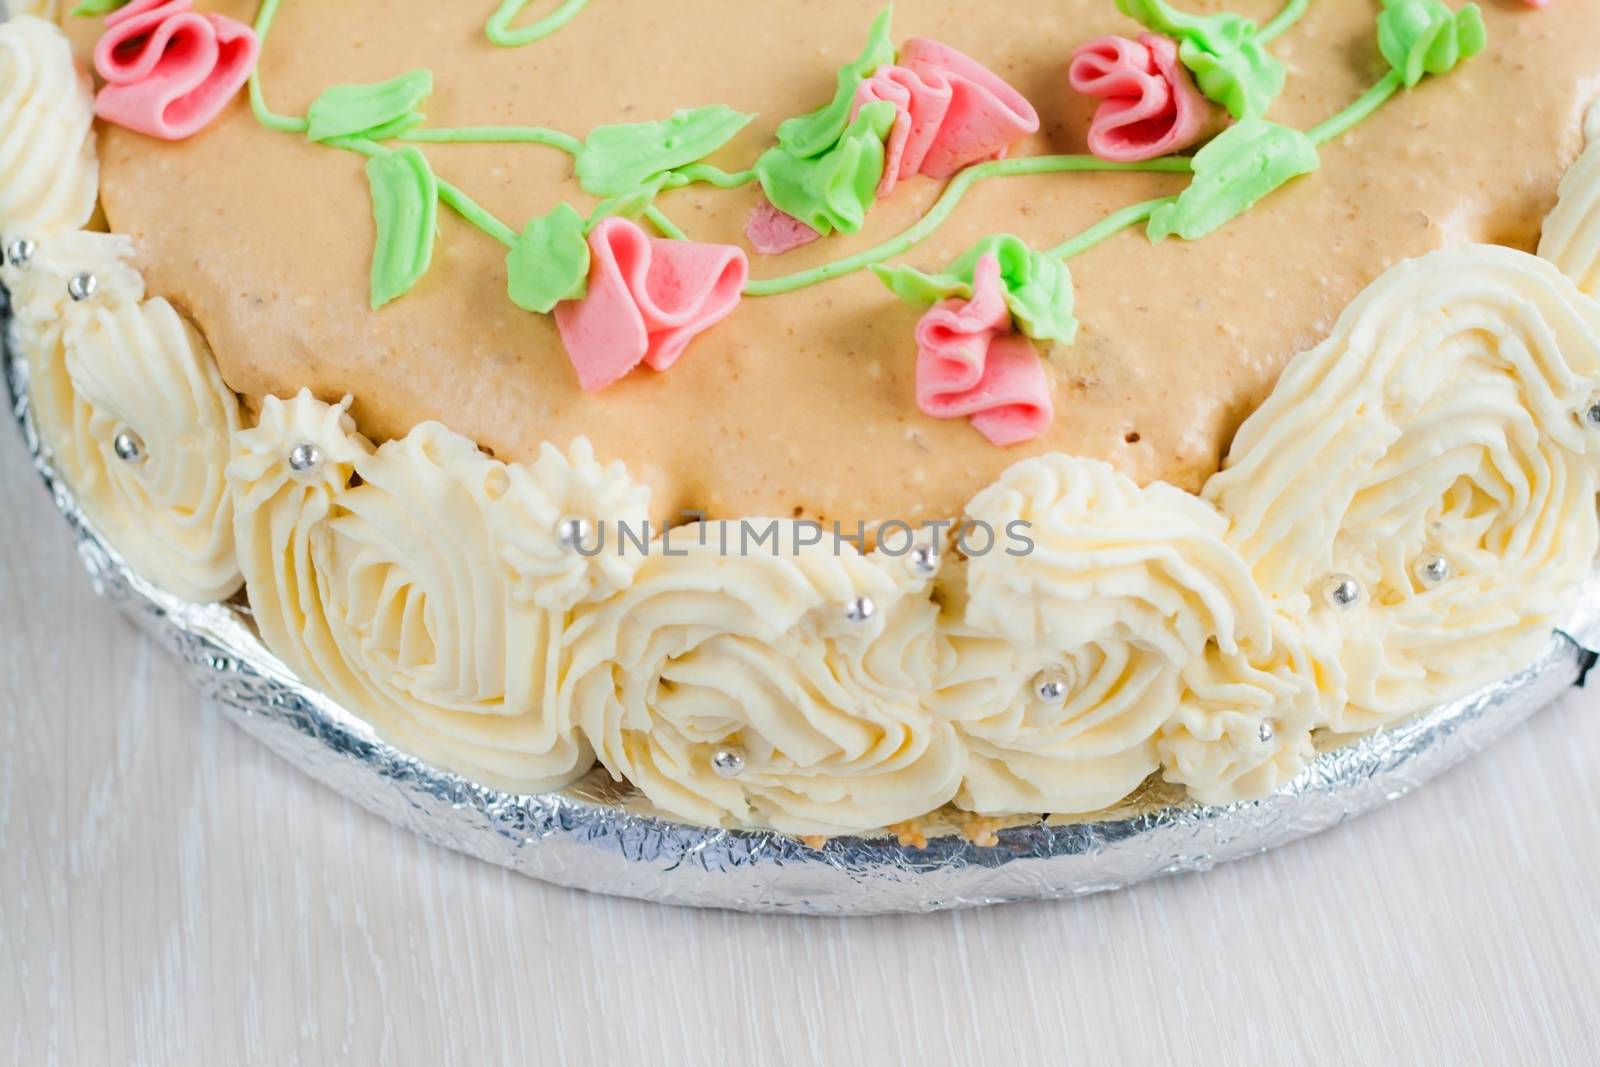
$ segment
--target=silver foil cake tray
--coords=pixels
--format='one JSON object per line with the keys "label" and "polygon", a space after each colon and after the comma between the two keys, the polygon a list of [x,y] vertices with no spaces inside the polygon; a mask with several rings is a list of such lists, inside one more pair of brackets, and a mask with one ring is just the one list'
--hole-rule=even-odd
{"label": "silver foil cake tray", "polygon": [[1127,886],[1159,875],[1202,870],[1308,836],[1403,796],[1496,739],[1584,677],[1600,644],[1600,574],[1588,581],[1578,608],[1530,666],[1476,693],[1369,736],[1330,744],[1300,776],[1266,800],[1220,807],[1189,804],[1178,790],[1155,782],[1117,807],[1089,818],[1021,821],[997,831],[995,844],[979,845],[956,833],[930,835],[925,847],[907,847],[892,837],[837,837],[816,848],[780,834],[690,827],[652,813],[641,798],[598,771],[557,793],[506,795],[420,762],[385,743],[359,717],[299,683],[259,642],[242,605],[190,605],[137,577],[83,514],[40,443],[27,403],[26,367],[18,357],[0,289],[6,380],[13,408],[36,466],[66,519],[95,587],[174,654],[212,707],[301,770],[353,802],[438,844],[555,884],[666,903],[756,911],[838,915],[930,911],[971,905],[1077,896]]}

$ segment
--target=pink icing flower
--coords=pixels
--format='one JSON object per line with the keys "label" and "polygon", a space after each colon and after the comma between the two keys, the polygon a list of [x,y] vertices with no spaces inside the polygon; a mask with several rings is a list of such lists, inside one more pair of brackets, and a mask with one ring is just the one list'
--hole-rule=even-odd
{"label": "pink icing flower", "polygon": [[1041,435],[1053,421],[1054,411],[1048,380],[1037,352],[1028,338],[1012,332],[998,258],[987,254],[977,263],[971,300],[949,299],[929,310],[917,327],[918,354],[916,388],[919,409],[930,417],[943,419],[969,417],[972,425],[994,444],[1003,447],[1032,440]]}
{"label": "pink icing flower", "polygon": [[586,297],[558,304],[554,314],[569,357],[585,392],[599,391],[621,379],[643,362],[659,372],[671,368],[694,338],[729,315],[739,303],[748,274],[748,261],[742,250],[728,246],[652,239],[635,223],[617,216],[603,220],[588,236],[592,259]]}
{"label": "pink icing flower", "polygon": [[104,120],[160,139],[179,140],[194,135],[212,121],[246,82],[259,56],[259,43],[253,29],[237,20],[213,14],[203,15],[192,11],[192,0],[135,0],[106,18],[106,31],[94,49],[95,68],[106,83],[96,98],[96,113]]}
{"label": "pink icing flower", "polygon": [[858,87],[852,117],[870,102],[889,101],[895,105],[898,117],[886,143],[886,167],[877,193],[880,198],[890,194],[897,182],[918,174],[943,179],[974,163],[1002,157],[1012,144],[1040,129],[1039,115],[1026,99],[997,75],[957,50],[929,39],[912,39],[902,48],[897,65],[881,67]]}
{"label": "pink icing flower", "polygon": [[1168,38],[1147,33],[1134,40],[1110,35],[1087,42],[1074,52],[1068,79],[1077,92],[1102,99],[1089,131],[1088,144],[1094,155],[1113,162],[1134,162],[1156,158],[1188,147],[1200,139],[1209,107],[1179,60],[1177,44]]}
{"label": "pink icing flower", "polygon": [[767,255],[780,255],[821,239],[821,234],[808,224],[778,209],[764,198],[749,218],[745,232],[752,245],[759,253]]}

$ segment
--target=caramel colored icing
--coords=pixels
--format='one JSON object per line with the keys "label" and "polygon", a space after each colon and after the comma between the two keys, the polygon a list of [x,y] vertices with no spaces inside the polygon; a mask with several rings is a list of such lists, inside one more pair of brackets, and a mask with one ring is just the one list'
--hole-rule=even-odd
{"label": "caramel colored icing", "polygon": [[[1126,233],[1072,262],[1084,327],[1076,345],[1050,354],[1058,417],[1047,436],[1021,449],[996,450],[963,421],[938,422],[918,414],[913,398],[915,311],[865,272],[781,297],[749,298],[665,375],[643,370],[598,396],[581,394],[550,319],[521,312],[506,298],[502,247],[444,211],[433,268],[412,293],[376,314],[366,307],[373,226],[360,158],[260,127],[242,102],[199,138],[172,146],[109,127],[101,134],[102,200],[113,228],[137,238],[150,291],[187,310],[212,345],[227,383],[251,399],[310,387],[324,399],[352,393],[361,430],[380,441],[434,418],[506,459],[533,460],[547,439],[563,445],[582,434],[654,487],[657,514],[698,506],[717,516],[802,514],[832,520],[949,516],[1021,457],[1057,451],[1104,459],[1142,483],[1162,479],[1194,491],[1214,470],[1240,422],[1263,401],[1288,358],[1322,340],[1351,298],[1395,261],[1444,246],[1484,240],[1532,250],[1562,174],[1581,149],[1581,111],[1600,91],[1600,4],[1563,0],[1536,12],[1518,0],[1484,0],[1491,44],[1485,54],[1401,97],[1323,153],[1324,166],[1204,241],[1151,246],[1139,232]],[[724,102],[760,117],[712,162],[739,170],[769,143],[777,123],[827,100],[835,69],[861,46],[873,8],[851,1],[599,0],[552,39],[518,50],[495,49],[481,34],[491,0],[287,0],[261,66],[273,109],[299,115],[324,87],[429,67],[439,86],[427,106],[430,125],[545,124],[581,136],[600,124],[661,118],[677,108]],[[1069,92],[1065,71],[1071,49],[1093,35],[1134,32],[1109,0],[990,4],[897,0],[895,38],[933,36],[973,55],[1027,94],[1046,127],[1018,153],[1081,152],[1093,103]],[[1009,231],[1047,248],[1122,205],[1179,190],[1184,178],[1154,175],[1059,175],[995,179],[976,187],[950,222],[904,260],[938,268],[983,235]],[[1345,106],[1384,72],[1374,38],[1375,0],[1315,0],[1307,17],[1274,46],[1291,73],[1272,118],[1305,129]],[[566,199],[586,210],[565,155],[536,146],[442,145],[425,148],[437,171],[515,227]],[[879,242],[913,223],[942,187],[919,177],[873,208],[866,231],[773,259],[753,256],[755,277],[791,273]],[[739,244],[758,191],[699,188],[664,194],[660,206],[696,239]],[[1263,19],[1277,10],[1272,0],[1229,0],[1228,8]],[[252,20],[255,3],[226,0],[199,6]],[[89,21],[68,20],[82,50],[97,32]]]}

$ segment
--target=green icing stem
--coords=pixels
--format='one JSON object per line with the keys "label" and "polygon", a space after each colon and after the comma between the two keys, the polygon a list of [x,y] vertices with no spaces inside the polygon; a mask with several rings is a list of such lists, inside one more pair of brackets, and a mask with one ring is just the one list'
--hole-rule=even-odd
{"label": "green icing stem", "polygon": [[908,251],[932,235],[951,215],[972,186],[984,178],[1067,172],[1127,172],[1188,173],[1193,165],[1187,157],[1169,157],[1138,163],[1114,163],[1083,155],[1023,157],[990,162],[968,168],[957,175],[925,216],[899,235],[875,247],[814,269],[776,278],[753,281],[747,284],[744,291],[748,296],[767,296],[790,292],[865,269]]}
{"label": "green icing stem", "polygon": [[589,0],[566,0],[552,13],[528,26],[512,29],[510,24],[528,4],[529,0],[503,0],[500,6],[489,19],[485,31],[487,37],[495,45],[508,48],[520,47],[544,39],[563,27],[579,14],[588,4]]}
{"label": "green icing stem", "polygon": [[1058,246],[1046,252],[1046,256],[1067,260],[1082,254],[1126,229],[1146,221],[1157,208],[1176,201],[1176,196],[1155,199],[1132,205],[1114,213]]}
{"label": "green icing stem", "polygon": [[1290,0],[1276,16],[1262,27],[1257,39],[1263,44],[1270,43],[1296,24],[1309,8],[1310,0]]}
{"label": "green icing stem", "polygon": [[645,218],[649,220],[663,236],[673,240],[688,241],[687,235],[669,219],[659,207],[652,204],[644,211]]}
{"label": "green icing stem", "polygon": [[[262,126],[275,131],[300,134],[309,130],[309,123],[307,119],[278,115],[271,111],[266,105],[260,77],[260,65],[259,60],[252,70],[248,82],[249,96],[253,112]],[[264,42],[282,0],[262,0],[254,27],[258,42]]]}
{"label": "green icing stem", "polygon": [[[516,244],[518,233],[476,202],[457,186],[439,177],[437,181],[439,199],[469,223],[509,248]],[[341,138],[324,142],[330,145],[356,152],[368,157],[387,155],[391,150],[365,138]]]}
{"label": "green icing stem", "polygon": [[677,169],[662,188],[671,189],[679,188],[698,182],[712,185],[718,188],[727,189],[738,188],[749,184],[757,179],[757,173],[753,169],[734,173],[730,173],[706,164],[694,164]]}
{"label": "green icing stem", "polygon": [[583,141],[562,132],[542,127],[512,126],[475,126],[455,128],[416,128],[403,132],[398,139],[411,142],[456,144],[461,143],[490,144],[513,143],[545,145],[575,156],[583,149]]}
{"label": "green icing stem", "polygon": [[1357,100],[1342,111],[1308,131],[1309,139],[1319,147],[1347,133],[1369,117],[1403,86],[1403,77],[1399,72],[1391,71]]}
{"label": "green icing stem", "polygon": [[[788,293],[866,269],[915,248],[945,224],[974,185],[988,178],[1050,173],[1115,172],[1192,173],[1190,158],[1174,156],[1138,163],[1115,163],[1084,155],[1056,155],[999,160],[967,168],[952,179],[928,213],[897,236],[874,247],[814,269],[748,283],[743,293],[755,297]],[[585,142],[559,131],[533,126],[477,126],[441,129],[412,129],[401,134],[399,140],[424,143],[524,143],[544,145],[577,157]],[[508,26],[529,0],[505,0],[490,19],[486,33],[495,44],[510,48],[542,39],[568,23],[586,6],[589,0],[566,0],[554,12],[528,27],[512,30]],[[1115,212],[1046,253],[1063,260],[1078,256],[1122,231],[1148,220],[1155,210],[1176,198],[1166,197],[1135,204]],[[1404,80],[1392,71],[1350,106],[1307,132],[1317,146],[1342,136],[1369,117],[1399,90]],[[515,245],[519,235],[457,186],[439,179],[439,198],[472,225],[509,248]],[[744,187],[757,179],[754,169],[731,173],[701,162],[677,169],[661,187],[668,191],[701,182],[723,190]],[[249,95],[254,114],[265,128],[299,135],[308,129],[307,119],[275,114],[266,104],[258,69],[249,78]],[[1261,39],[1268,42],[1290,29],[1309,9],[1310,0],[1288,0],[1280,12],[1261,29]],[[649,204],[643,215],[663,236],[685,241],[688,237],[657,205]],[[368,139],[347,138],[327,142],[370,157],[388,154],[390,150]],[[262,0],[254,26],[263,45],[282,0]]]}

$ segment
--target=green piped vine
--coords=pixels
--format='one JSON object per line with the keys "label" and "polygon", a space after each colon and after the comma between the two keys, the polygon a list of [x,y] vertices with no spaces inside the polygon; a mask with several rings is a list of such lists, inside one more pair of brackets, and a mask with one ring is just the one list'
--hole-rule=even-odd
{"label": "green piped vine", "polygon": [[[666,239],[688,239],[655,202],[662,194],[697,183],[730,190],[759,182],[774,204],[824,234],[857,231],[875,198],[894,115],[890,104],[870,104],[850,119],[856,87],[879,67],[894,60],[888,8],[876,18],[861,56],[838,71],[835,97],[819,110],[780,124],[777,140],[749,169],[730,172],[704,162],[746,127],[752,117],[720,105],[684,110],[656,122],[598,127],[585,138],[538,126],[427,127],[423,107],[433,88],[432,75],[419,69],[377,84],[337,86],[322,93],[304,117],[279,115],[267,107],[258,69],[248,83],[252,111],[265,127],[365,155],[378,237],[372,264],[372,304],[375,309],[405,293],[425,274],[431,259],[439,203],[507,248],[507,291],[517,306],[539,314],[584,295],[590,260],[587,236],[601,220],[617,215],[646,220]],[[1386,0],[1377,21],[1379,49],[1391,70],[1343,111],[1305,132],[1266,119],[1285,82],[1285,67],[1267,48],[1305,15],[1311,0],[1291,0],[1265,25],[1229,13],[1201,16],[1184,13],[1165,0],[1115,0],[1119,9],[1152,31],[1173,37],[1202,94],[1238,120],[1192,156],[1177,154],[1138,163],[1116,163],[1085,155],[1030,156],[979,163],[956,174],[924,217],[890,240],[812,269],[746,283],[745,296],[760,297],[791,292],[871,268],[901,297],[922,303],[970,292],[974,267],[983,253],[1000,258],[1014,317],[1022,331],[1038,339],[1070,343],[1077,329],[1068,261],[1127,229],[1145,224],[1150,240],[1197,239],[1218,229],[1288,182],[1320,167],[1319,147],[1348,133],[1399,92],[1482,51],[1486,42],[1481,14],[1473,3],[1453,12],[1442,0]],[[887,262],[914,249],[947,222],[972,186],[989,178],[1121,170],[1192,175],[1180,193],[1121,208],[1053,248],[1038,252],[1010,235],[987,238],[943,270],[929,273]],[[570,156],[579,185],[600,202],[586,215],[564,202],[515,230],[435,173],[417,144],[539,144]],[[578,16],[590,0],[567,0],[531,24],[512,27],[530,0],[503,0],[484,29],[495,46],[517,47],[544,40]],[[281,0],[262,0],[254,27],[264,47]]]}

